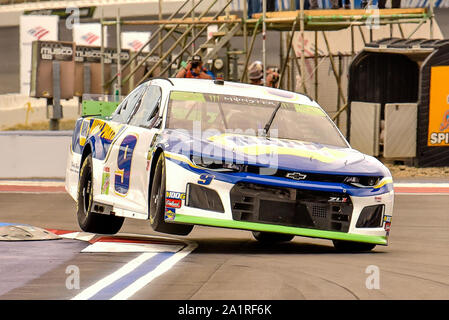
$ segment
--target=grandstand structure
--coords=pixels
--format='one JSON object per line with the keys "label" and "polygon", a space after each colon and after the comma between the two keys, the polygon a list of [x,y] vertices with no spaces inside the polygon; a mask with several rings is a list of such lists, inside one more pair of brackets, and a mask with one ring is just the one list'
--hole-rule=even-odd
{"label": "grandstand structure", "polygon": [[[112,6],[106,7],[101,4],[102,0],[92,0],[91,5],[98,6],[95,15],[89,21],[100,21],[102,25],[102,44],[113,33],[112,38],[120,39],[121,31],[151,29],[152,35],[148,42],[151,50],[145,53],[142,49],[132,56],[130,60],[118,64],[115,75],[102,79],[104,94],[111,94],[111,83],[119,89],[132,87],[155,75],[174,76],[176,70],[187,57],[199,53],[205,61],[210,61],[218,57],[228,57],[225,63],[238,61],[238,70],[228,68],[226,79],[246,82],[246,70],[249,63],[262,53],[265,67],[265,42],[270,41],[271,51],[279,40],[279,61],[280,79],[277,86],[292,91],[299,91],[313,97],[322,104],[330,106],[327,110],[337,121],[347,105],[345,67],[360,50],[368,43],[380,37],[375,30],[369,30],[367,26],[378,25],[391,31],[383,33],[383,37],[394,36],[403,39],[411,39],[415,37],[434,38],[434,0],[430,1],[427,8],[374,9],[318,10],[307,10],[281,11],[257,13],[248,18],[246,0],[189,0],[183,1],[169,0],[123,0],[127,5],[116,12],[114,17]],[[14,1],[14,5],[6,5],[0,7],[5,12],[19,6],[30,6],[34,3],[37,7],[60,8],[65,5],[77,3],[83,7],[88,1],[32,1],[0,0],[6,4]],[[137,72],[148,59],[154,59],[142,78]],[[336,42],[337,35],[345,32],[344,45]],[[132,6],[134,15],[138,12],[146,12],[137,18],[129,15]],[[113,3],[116,9],[121,0],[113,0],[104,2]],[[210,25],[217,25],[216,31],[207,32]],[[266,38],[267,31],[271,35],[279,33],[279,37]],[[147,7],[146,11],[139,11],[144,2]],[[118,51],[122,51],[120,41],[116,41]],[[98,17],[105,7],[105,16]],[[273,52],[269,51],[270,57],[273,61]],[[148,11],[153,15],[149,20]],[[300,1],[302,9],[305,1]],[[237,1],[239,10],[235,11]],[[329,108],[337,107],[335,112]],[[145,44],[141,48],[149,48]],[[351,1],[353,7],[356,1]],[[153,63],[155,56],[157,61]]]}
{"label": "grandstand structure", "polygon": [[[318,52],[318,39],[323,39],[326,50],[324,56],[329,58],[330,64],[338,89],[338,109],[333,119],[337,119],[347,106],[346,98],[343,89],[341,72],[335,62],[326,31],[350,29],[351,39],[351,57],[356,54],[354,39],[355,33],[359,33],[364,44],[373,41],[371,30],[367,37],[361,28],[368,25],[389,26],[391,36],[395,27],[399,30],[400,38],[409,39],[421,28],[429,22],[428,38],[433,39],[434,22],[433,2],[426,8],[370,9],[330,10],[306,10],[267,12],[255,14],[247,18],[246,1],[243,10],[243,16],[231,15],[229,7],[233,0],[226,0],[223,6],[212,15],[210,10],[219,0],[209,1],[206,9],[199,13],[195,11],[204,0],[191,0],[183,2],[167,19],[162,19],[161,8],[158,20],[142,20],[122,19],[118,13],[115,20],[101,19],[101,24],[105,27],[115,27],[118,40],[122,25],[157,25],[158,29],[152,35],[146,44],[151,44],[151,50],[145,54],[145,59],[137,62],[138,53],[123,65],[119,65],[117,72],[111,79],[104,79],[103,86],[107,89],[112,83],[120,84],[119,88],[129,82],[132,76],[147,59],[158,53],[159,59],[136,84],[143,82],[158,70],[163,74],[174,76],[172,65],[179,66],[186,55],[201,54],[204,61],[213,59],[222,48],[226,49],[226,55],[243,56],[244,64],[238,81],[246,81],[246,70],[251,59],[257,34],[262,34],[262,41],[266,41],[265,33],[268,30],[281,32],[281,41],[287,44],[280,70],[280,80],[277,87],[292,90],[293,77],[288,77],[289,71],[296,68],[299,75],[305,74],[305,59],[312,57],[306,55],[304,41],[304,32],[313,31],[315,35],[313,47],[315,51],[312,56],[315,61],[315,79],[314,98],[318,97],[317,59],[324,54]],[[218,25],[218,30],[209,34],[206,40],[192,51],[192,45],[201,37],[205,37],[208,25]],[[243,37],[243,48],[230,50],[229,41],[234,37]],[[300,33],[301,44],[299,52],[294,52],[292,45],[295,33]],[[175,41],[168,50],[162,50],[162,45],[168,38]],[[299,87],[302,92],[308,94],[304,79]],[[403,27],[410,24],[414,26],[411,30]],[[301,0],[301,8],[304,8],[304,0]],[[120,52],[120,43],[117,48]],[[169,62],[163,66],[164,61]],[[283,38],[283,34],[288,36]]]}

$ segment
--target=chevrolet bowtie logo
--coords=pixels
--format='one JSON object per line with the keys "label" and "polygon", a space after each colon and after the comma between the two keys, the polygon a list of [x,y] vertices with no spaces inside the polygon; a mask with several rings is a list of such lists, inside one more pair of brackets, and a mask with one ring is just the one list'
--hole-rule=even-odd
{"label": "chevrolet bowtie logo", "polygon": [[296,180],[304,180],[307,176],[307,175],[297,172],[293,172],[291,173],[287,173],[286,176],[288,178]]}

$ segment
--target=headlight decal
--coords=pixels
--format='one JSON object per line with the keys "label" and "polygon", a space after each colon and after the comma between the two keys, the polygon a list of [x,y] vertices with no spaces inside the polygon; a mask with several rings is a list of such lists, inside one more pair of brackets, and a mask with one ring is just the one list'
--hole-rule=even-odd
{"label": "headlight decal", "polygon": [[379,181],[379,182],[375,187],[374,185],[374,189],[379,189],[388,184],[393,184],[393,179],[390,177],[386,177]]}

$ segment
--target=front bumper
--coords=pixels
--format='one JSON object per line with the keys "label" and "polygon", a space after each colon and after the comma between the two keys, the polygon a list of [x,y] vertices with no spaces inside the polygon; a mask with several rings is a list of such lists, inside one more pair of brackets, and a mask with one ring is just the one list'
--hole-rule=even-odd
{"label": "front bumper", "polygon": [[[364,191],[361,197],[351,194],[343,187],[326,185],[321,189],[319,184],[315,183],[309,188],[303,184],[294,185],[290,180],[284,185],[277,179],[255,177],[253,182],[249,176],[230,182],[229,175],[224,179],[220,179],[221,174],[196,167],[187,158],[183,159],[179,156],[173,157],[166,153],[167,163],[167,191],[186,194],[182,203],[178,208],[167,208],[171,214],[166,218],[166,222],[183,223],[257,231],[293,234],[299,236],[361,242],[387,246],[393,208],[394,194],[392,188],[384,188],[382,191],[378,190],[372,195]],[[221,201],[223,210],[217,211],[206,210],[186,205],[189,201],[189,195],[186,186],[194,184],[203,185],[205,175],[214,176],[205,187],[216,192]],[[373,228],[361,228],[356,227],[360,214],[365,207],[382,205],[382,217],[378,226]]]}

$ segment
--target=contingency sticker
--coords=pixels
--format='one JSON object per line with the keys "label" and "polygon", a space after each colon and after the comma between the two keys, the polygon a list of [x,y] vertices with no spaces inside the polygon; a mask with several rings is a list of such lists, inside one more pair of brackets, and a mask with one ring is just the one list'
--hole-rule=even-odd
{"label": "contingency sticker", "polygon": [[180,192],[168,191],[166,193],[166,198],[177,199],[179,199],[184,200],[185,198],[185,193]]}
{"label": "contingency sticker", "polygon": [[386,232],[386,234],[388,237],[391,229],[391,226],[392,216],[390,216],[386,215],[385,217],[384,215],[384,219],[385,225],[384,223],[384,228]]}
{"label": "contingency sticker", "polygon": [[165,220],[168,220],[173,221],[175,218],[176,213],[176,209],[172,208],[166,208],[165,213]]}
{"label": "contingency sticker", "polygon": [[174,199],[166,198],[166,201],[165,206],[169,208],[180,208],[182,204],[182,200],[180,199]]}
{"label": "contingency sticker", "polygon": [[105,167],[103,172],[102,179],[102,183],[101,194],[105,194],[107,195],[109,194],[110,178],[110,169],[109,167]]}

